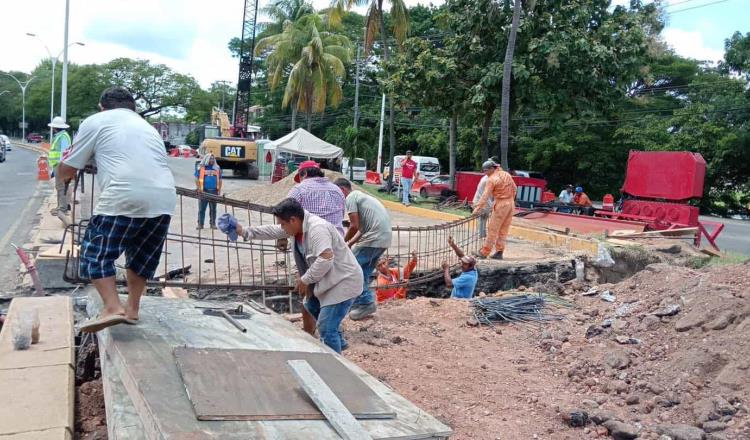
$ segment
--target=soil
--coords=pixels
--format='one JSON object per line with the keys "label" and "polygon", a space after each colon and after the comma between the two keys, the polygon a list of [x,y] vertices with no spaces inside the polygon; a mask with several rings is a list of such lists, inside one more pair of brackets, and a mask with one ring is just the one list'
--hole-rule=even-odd
{"label": "soil", "polygon": [[[532,439],[630,438],[659,439],[662,434],[674,439],[749,439],[748,398],[750,387],[750,281],[748,265],[713,267],[698,270],[658,263],[616,284],[566,283],[561,290],[577,307],[559,310],[567,319],[538,326],[499,325],[495,327],[474,326],[469,301],[422,298],[381,304],[374,318],[357,322],[346,320],[344,324],[350,347],[344,354],[397,391],[452,427],[455,439]],[[616,299],[612,303],[602,300],[599,294],[607,289]],[[597,287],[597,294],[584,296],[591,287]]]}
{"label": "soil", "polygon": [[85,382],[76,388],[76,417],[75,422],[76,438],[83,440],[105,440],[108,438],[107,431],[105,406],[102,382],[102,378]]}
{"label": "soil", "polygon": [[[227,195],[228,197],[240,200],[245,200],[257,204],[265,206],[273,206],[285,199],[289,191],[297,184],[294,180],[296,171],[275,183],[264,185],[258,185],[238,190]],[[324,175],[332,182],[338,178],[347,178],[339,172],[323,169]],[[360,189],[357,184],[352,184],[353,189]]]}

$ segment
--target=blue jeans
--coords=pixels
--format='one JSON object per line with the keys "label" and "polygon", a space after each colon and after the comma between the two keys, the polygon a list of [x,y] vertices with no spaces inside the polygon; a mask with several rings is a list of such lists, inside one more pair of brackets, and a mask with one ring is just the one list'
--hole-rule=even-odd
{"label": "blue jeans", "polygon": [[407,205],[410,204],[409,199],[409,197],[411,190],[413,182],[413,179],[409,178],[403,178],[402,176],[401,180],[402,190],[402,203]]}
{"label": "blue jeans", "polygon": [[344,340],[340,327],[343,320],[347,315],[350,309],[354,299],[350,299],[337,304],[321,307],[318,298],[311,294],[304,302],[304,306],[307,311],[316,318],[318,331],[322,342],[338,353],[341,353]]}
{"label": "blue jeans", "polygon": [[375,303],[375,293],[369,289],[369,284],[373,271],[376,269],[377,263],[380,258],[386,250],[385,248],[363,247],[355,247],[353,252],[363,272],[364,283],[362,292],[354,301],[354,305],[367,305]]}
{"label": "blue jeans", "polygon": [[[202,227],[205,221],[206,208],[209,207],[210,209],[210,224],[215,226],[216,222],[217,202],[210,202],[204,199],[199,199],[199,203],[198,224]],[[204,190],[205,193],[214,195],[218,194],[218,190]]]}

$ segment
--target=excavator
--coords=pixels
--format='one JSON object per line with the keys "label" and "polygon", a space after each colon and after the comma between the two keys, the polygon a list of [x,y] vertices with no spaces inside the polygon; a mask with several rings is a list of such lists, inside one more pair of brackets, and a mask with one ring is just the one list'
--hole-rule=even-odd
{"label": "excavator", "polygon": [[218,108],[213,108],[211,116],[210,124],[203,125],[200,134],[200,146],[198,152],[201,156],[211,153],[215,156],[217,164],[224,170],[231,169],[235,176],[258,180],[259,170],[257,164],[258,149],[255,140],[260,131],[258,127],[249,126],[244,137],[233,137],[233,128],[226,113]]}

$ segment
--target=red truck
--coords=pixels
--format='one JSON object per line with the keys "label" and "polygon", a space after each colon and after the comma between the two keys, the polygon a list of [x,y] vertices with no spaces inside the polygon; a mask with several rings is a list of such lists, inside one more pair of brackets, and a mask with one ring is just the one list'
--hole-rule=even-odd
{"label": "red truck", "polygon": [[[513,179],[518,188],[516,199],[517,205],[524,206],[534,203],[539,203],[543,194],[546,189],[547,181],[544,179],[513,175]],[[462,171],[456,173],[455,192],[458,201],[463,201],[472,202],[479,182],[484,175],[483,173],[475,172],[466,172]],[[418,194],[422,197],[439,197],[448,194],[444,191],[453,191],[450,186],[449,181],[449,176],[445,175],[441,175],[428,180],[417,180],[411,191]]]}

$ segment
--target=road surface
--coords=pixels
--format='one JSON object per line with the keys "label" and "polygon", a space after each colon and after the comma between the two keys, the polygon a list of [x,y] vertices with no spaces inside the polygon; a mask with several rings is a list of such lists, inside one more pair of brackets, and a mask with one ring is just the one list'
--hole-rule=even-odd
{"label": "road surface", "polygon": [[35,222],[35,217],[42,201],[52,190],[50,185],[37,181],[37,169],[36,160],[39,154],[14,146],[13,150],[7,154],[7,159],[4,163],[0,163],[0,216],[0,296],[14,290],[19,278],[18,273],[20,262],[11,244],[23,245],[29,241],[29,235]]}
{"label": "road surface", "polygon": [[[728,251],[746,255],[750,255],[750,221],[746,220],[738,220],[705,216],[701,216],[701,220],[713,221],[725,224],[724,229],[719,236],[717,240],[717,244],[722,251]],[[706,245],[705,240],[702,244]]]}

